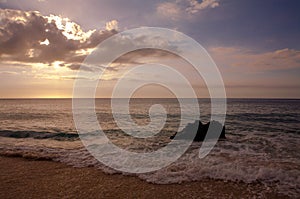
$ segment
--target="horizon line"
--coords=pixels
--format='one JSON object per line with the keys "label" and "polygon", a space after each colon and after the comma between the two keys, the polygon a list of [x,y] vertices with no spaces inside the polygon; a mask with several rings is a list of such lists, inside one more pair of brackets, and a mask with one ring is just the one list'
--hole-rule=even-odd
{"label": "horizon line", "polygon": [[[144,97],[122,98],[113,98],[105,97],[87,98],[82,98],[64,97],[54,97],[56,98],[48,97],[29,97],[21,98],[23,97],[17,98],[1,98],[0,96],[0,100],[28,100],[33,99],[31,100],[37,99],[41,99],[39,100],[46,99],[69,99],[193,99],[195,98],[187,97],[178,98],[164,97]],[[224,99],[275,99],[281,100],[279,99],[292,100],[300,100],[300,98],[282,97],[227,97],[227,98]],[[199,97],[195,99],[210,99],[212,98],[204,97]],[[223,99],[225,98],[213,98],[216,99]]]}

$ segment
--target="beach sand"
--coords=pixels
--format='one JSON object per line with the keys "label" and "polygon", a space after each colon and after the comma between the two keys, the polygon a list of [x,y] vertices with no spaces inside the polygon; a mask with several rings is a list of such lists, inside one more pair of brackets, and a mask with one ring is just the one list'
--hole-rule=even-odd
{"label": "beach sand", "polygon": [[94,168],[74,168],[61,163],[49,161],[33,160],[16,157],[6,157],[0,156],[0,180],[1,184],[0,189],[0,198],[4,199],[7,198],[252,198],[256,197],[261,198],[285,198],[271,189],[266,190],[266,187],[260,184],[251,184],[228,182],[207,179],[199,182],[191,182],[179,184],[163,185],[159,185],[148,183],[136,177],[125,176],[118,174],[110,175],[106,174],[101,171]]}

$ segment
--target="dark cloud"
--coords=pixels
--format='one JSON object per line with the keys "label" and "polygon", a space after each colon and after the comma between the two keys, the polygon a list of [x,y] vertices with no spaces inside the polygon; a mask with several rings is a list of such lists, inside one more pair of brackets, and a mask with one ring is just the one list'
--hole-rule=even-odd
{"label": "dark cloud", "polygon": [[[81,30],[80,26],[72,22],[73,28],[71,34],[74,36],[82,35],[82,39],[69,38],[64,34],[66,30],[59,28],[56,22],[57,18],[53,17],[53,19],[42,16],[40,13],[32,11],[27,12],[18,10],[0,9],[0,55],[3,60],[11,60],[23,62],[28,62],[51,63],[55,61],[73,62],[74,61],[81,62],[86,56],[78,53],[78,51],[93,48],[105,39],[116,33],[116,30],[109,30],[93,31],[88,37],[84,37],[85,32]],[[42,44],[40,43],[48,39],[48,45]]]}
{"label": "dark cloud", "polygon": [[[77,70],[80,68],[87,71],[94,71],[89,66],[81,64],[89,53],[88,50],[94,48],[105,39],[117,33],[114,27],[117,27],[117,21],[108,22],[107,29],[101,30],[92,30],[84,32],[78,24],[54,15],[44,16],[35,11],[25,11],[6,9],[0,9],[0,56],[3,61],[16,61],[22,63],[42,63],[52,65],[53,62],[58,61],[63,62],[59,65],[62,67],[67,67],[72,70]],[[143,63],[142,59],[149,57],[159,58],[174,56],[164,51],[155,49],[144,49],[131,52],[124,55],[115,60],[114,65],[119,64],[119,67],[109,67],[108,70],[115,71],[123,64],[139,64]],[[118,42],[109,49],[108,53],[114,52],[116,49],[125,48],[129,45],[142,45],[146,43],[153,45],[154,41],[160,42],[161,38],[142,35],[138,37],[134,37],[134,42],[130,39],[123,38],[122,42]],[[177,50],[176,46],[171,46],[174,51]],[[162,43],[162,48],[167,44]]]}
{"label": "dark cloud", "polygon": [[146,62],[145,60],[149,59],[154,60],[158,60],[162,58],[170,58],[174,59],[178,58],[178,56],[170,52],[164,50],[148,48],[149,49],[145,49],[132,51],[121,56],[113,62],[115,63],[119,63],[136,64],[142,64]]}
{"label": "dark cloud", "polygon": [[81,63],[73,63],[71,64],[64,64],[64,66],[65,66],[72,70],[78,70],[80,69],[84,71],[95,72],[101,70],[102,70],[106,67],[100,65],[98,66],[93,65],[93,66]]}
{"label": "dark cloud", "polygon": [[74,63],[76,64],[71,64],[67,66],[69,69],[74,70],[79,70],[81,68],[83,70],[87,71],[91,71],[92,72],[93,71],[89,66],[78,63]]}

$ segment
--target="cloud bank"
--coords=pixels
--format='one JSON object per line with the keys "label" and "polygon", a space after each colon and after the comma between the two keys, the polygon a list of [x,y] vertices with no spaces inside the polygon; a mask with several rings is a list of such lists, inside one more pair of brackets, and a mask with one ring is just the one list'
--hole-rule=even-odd
{"label": "cloud bank", "polygon": [[300,68],[300,50],[289,49],[287,48],[274,51],[265,52],[261,53],[256,53],[250,50],[231,47],[215,47],[208,50],[217,63],[221,65],[226,68],[230,68],[231,70],[249,72],[263,72],[281,70],[286,70],[291,69]]}
{"label": "cloud bank", "polygon": [[85,31],[77,24],[71,21],[67,18],[63,18],[55,15],[43,16],[38,11],[25,11],[4,9],[0,9],[0,56],[2,61],[15,61],[33,63],[40,63],[51,64],[56,61],[66,62],[65,65],[79,63],[83,60],[90,50],[96,47],[100,42],[114,34],[117,33],[117,21],[115,20],[107,23],[106,29],[100,30],[93,30]]}

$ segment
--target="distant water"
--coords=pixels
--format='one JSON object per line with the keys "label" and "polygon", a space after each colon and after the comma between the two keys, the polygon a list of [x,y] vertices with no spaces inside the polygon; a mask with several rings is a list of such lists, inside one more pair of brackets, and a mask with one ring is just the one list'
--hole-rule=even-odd
{"label": "distant water", "polygon": [[[279,192],[296,198],[300,196],[300,100],[262,99],[229,99],[227,103],[226,130],[227,140],[218,143],[210,154],[202,160],[197,157],[201,143],[193,143],[187,153],[174,163],[167,167],[155,172],[136,175],[140,178],[150,182],[161,184],[178,183],[186,181],[195,181],[207,178],[236,181],[242,181],[246,183],[263,183],[266,187],[275,187]],[[117,172],[103,165],[93,158],[82,146],[75,129],[72,114],[72,101],[68,99],[31,99],[26,100],[0,100],[0,154],[58,161],[77,167],[93,166],[109,173]],[[134,140],[129,136],[120,131],[111,114],[109,99],[96,99],[96,110],[99,122],[109,138],[117,145],[128,150],[144,152],[154,150],[163,146],[170,142],[169,136],[176,132],[180,121],[180,108],[176,99],[132,99],[130,103],[131,116],[137,124],[144,125],[150,122],[148,112],[151,105],[156,104],[162,104],[168,113],[167,121],[161,133],[153,139],[141,140]],[[210,99],[199,99],[202,123],[208,122],[210,117]]]}

